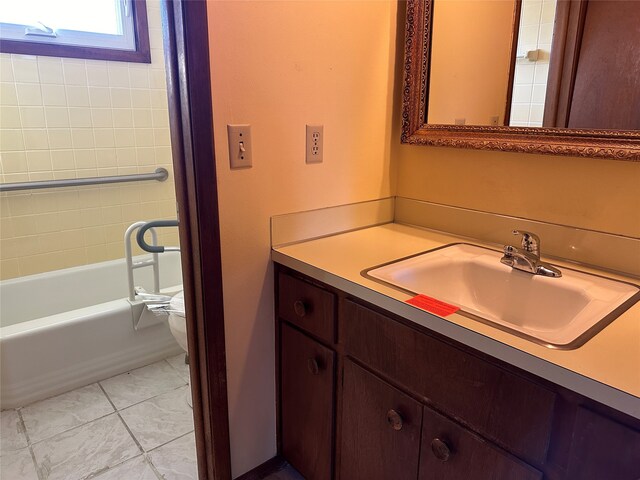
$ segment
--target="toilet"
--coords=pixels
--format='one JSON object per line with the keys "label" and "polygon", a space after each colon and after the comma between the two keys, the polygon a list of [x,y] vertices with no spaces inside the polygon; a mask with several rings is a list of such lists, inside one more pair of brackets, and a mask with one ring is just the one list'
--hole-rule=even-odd
{"label": "toilet", "polygon": [[[182,349],[188,354],[186,326],[186,318],[184,298],[184,291],[181,291],[173,296],[170,302],[170,312],[168,319],[170,330],[175,339]],[[192,408],[192,399],[191,395],[190,378],[186,398],[187,404]]]}

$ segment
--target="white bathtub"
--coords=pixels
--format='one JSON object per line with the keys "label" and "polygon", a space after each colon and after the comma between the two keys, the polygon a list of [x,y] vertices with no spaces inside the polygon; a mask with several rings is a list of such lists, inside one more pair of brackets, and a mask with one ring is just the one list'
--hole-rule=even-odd
{"label": "white bathtub", "polygon": [[[0,283],[0,408],[14,408],[54,395],[145,365],[182,351],[173,338],[165,321],[136,331],[133,326],[132,308],[127,299],[128,294],[125,261],[122,259],[7,280]],[[179,253],[160,254],[160,281],[162,289],[182,284]],[[150,267],[135,271],[136,284],[152,290],[152,275]]]}

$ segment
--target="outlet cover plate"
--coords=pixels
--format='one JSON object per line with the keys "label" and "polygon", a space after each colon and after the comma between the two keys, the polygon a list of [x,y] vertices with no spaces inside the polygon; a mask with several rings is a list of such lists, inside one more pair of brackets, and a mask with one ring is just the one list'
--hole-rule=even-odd
{"label": "outlet cover plate", "polygon": [[306,125],[306,152],[305,159],[307,164],[312,163],[323,163],[323,125]]}

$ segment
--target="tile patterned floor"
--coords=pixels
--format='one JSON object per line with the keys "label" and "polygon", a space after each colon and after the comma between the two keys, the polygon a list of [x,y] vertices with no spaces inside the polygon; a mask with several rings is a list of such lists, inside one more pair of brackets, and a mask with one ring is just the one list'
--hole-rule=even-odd
{"label": "tile patterned floor", "polygon": [[183,354],[14,410],[7,410],[0,413],[0,480],[197,480],[192,411],[186,402],[188,371]]}

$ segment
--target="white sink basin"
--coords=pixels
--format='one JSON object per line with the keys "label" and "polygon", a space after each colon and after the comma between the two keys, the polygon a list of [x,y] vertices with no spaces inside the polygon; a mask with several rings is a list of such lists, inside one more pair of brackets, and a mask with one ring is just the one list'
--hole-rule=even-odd
{"label": "white sink basin", "polygon": [[562,267],[562,278],[543,277],[516,270],[499,262],[503,253],[467,244],[454,244],[368,270],[364,275],[415,294],[423,294],[441,301],[460,307],[462,314],[550,347],[559,348],[575,348],[581,345],[634,304],[640,297],[640,290],[638,286]]}

